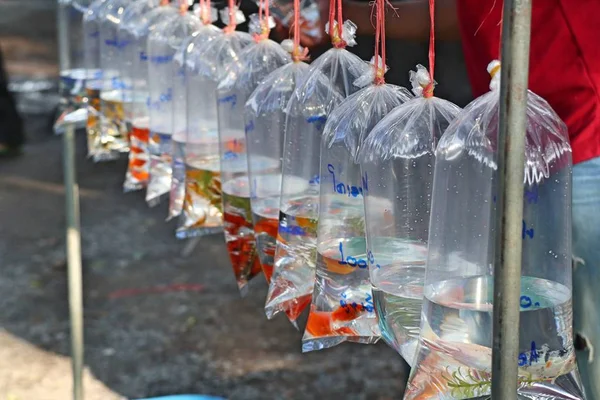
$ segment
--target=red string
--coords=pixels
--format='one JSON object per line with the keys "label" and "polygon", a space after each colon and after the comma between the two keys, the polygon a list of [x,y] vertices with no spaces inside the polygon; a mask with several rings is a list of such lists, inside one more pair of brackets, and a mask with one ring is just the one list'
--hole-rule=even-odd
{"label": "red string", "polygon": [[259,23],[261,31],[258,33],[254,33],[253,35],[255,42],[258,42],[265,39],[268,39],[270,32],[269,20],[270,16],[269,7],[269,0],[259,0]]}
{"label": "red string", "polygon": [[425,87],[423,91],[423,95],[425,98],[429,98],[433,96],[434,81],[435,59],[435,0],[429,0],[430,26],[429,58],[429,67],[430,83]]}
{"label": "red string", "polygon": [[167,0],[161,0],[160,5],[161,6],[165,6],[169,5],[169,2],[171,1]]}
{"label": "red string", "polygon": [[292,55],[292,59],[296,62],[302,61],[308,59],[308,48],[305,48],[302,52],[300,49],[300,0],[294,0],[294,36],[293,41],[294,45]]}
{"label": "red string", "polygon": [[332,38],[333,38],[334,34],[333,28],[334,26],[336,7],[335,8],[336,0],[330,0],[329,9],[329,33]]}
{"label": "red string", "polygon": [[179,10],[181,15],[183,15],[187,12],[189,7],[187,3],[187,0],[180,0],[179,3]]}
{"label": "red string", "polygon": [[298,0],[294,0],[294,51],[298,51],[299,50],[300,40],[300,1]]}
{"label": "red string", "polygon": [[[385,12],[386,0],[376,0],[374,4],[376,17],[374,62],[375,74],[374,83],[378,85],[385,83],[384,77],[386,65],[385,27]],[[380,61],[380,54],[381,56],[381,66],[379,65]]]}
{"label": "red string", "polygon": [[345,48],[347,44],[342,38],[343,25],[342,4],[342,0],[330,0],[329,11],[329,34],[331,38],[332,44],[335,48]]}
{"label": "red string", "polygon": [[235,16],[236,12],[235,5],[235,1],[233,0],[228,0],[229,24],[222,30],[226,33],[230,33],[234,31],[235,31],[237,25]]}

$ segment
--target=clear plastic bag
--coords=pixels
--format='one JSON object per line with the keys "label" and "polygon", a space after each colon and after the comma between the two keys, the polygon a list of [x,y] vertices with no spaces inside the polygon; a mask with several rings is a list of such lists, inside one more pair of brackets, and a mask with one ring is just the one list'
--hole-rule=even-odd
{"label": "clear plastic bag", "polygon": [[410,77],[415,97],[393,110],[375,126],[364,143],[359,155],[362,178],[368,185],[363,187],[366,220],[369,268],[374,302],[382,337],[412,366],[419,337],[423,287],[428,241],[430,204],[433,179],[435,148],[444,131],[460,111],[459,107],[445,100],[431,96],[423,96],[424,89],[433,84],[427,70],[418,64],[416,73],[412,71]]}
{"label": "clear plastic bag", "polygon": [[374,58],[372,67],[368,74],[356,81],[360,84],[373,83],[350,96],[337,106],[329,116],[322,138],[321,154],[319,215],[317,234],[316,277],[312,303],[303,339],[303,351],[317,350],[334,346],[342,342],[375,343],[380,335],[375,314],[368,270],[368,259],[365,234],[365,218],[363,194],[368,188],[368,179],[361,176],[360,167],[355,160],[364,140],[376,124],[393,109],[411,98],[411,94],[405,88],[383,83],[382,79],[385,69],[380,58]]}
{"label": "clear plastic bag", "polygon": [[67,9],[67,22],[69,29],[69,42],[68,67],[60,72],[60,94],[68,106],[69,105],[76,107],[83,105],[85,96],[85,83],[88,76],[85,63],[85,36],[83,30],[83,19],[92,1],[88,0],[77,1],[67,0],[60,0],[60,3],[64,5]]}
{"label": "clear plastic bag", "polygon": [[87,78],[85,81],[85,97],[82,101],[87,104],[88,114],[86,127],[87,137],[88,157],[93,158],[99,148],[100,126],[100,91],[102,84],[102,72],[100,62],[100,13],[107,4],[107,0],[96,0],[88,7],[83,19],[84,51],[84,62]]}
{"label": "clear plastic bag", "polygon": [[94,161],[103,161],[117,159],[121,153],[129,151],[128,129],[125,122],[124,107],[124,87],[119,68],[126,44],[119,39],[119,30],[125,8],[130,4],[130,0],[108,0],[99,13],[100,51],[100,64],[102,71],[102,84],[100,90],[100,116],[98,148],[94,155]]}
{"label": "clear plastic bag", "polygon": [[[301,61],[294,61],[279,68],[267,76],[258,86],[247,100],[245,112],[247,152],[250,189],[250,199],[257,254],[264,274],[268,283],[271,282],[279,222],[279,209],[281,198],[282,159],[287,105],[295,90],[302,82],[309,69],[309,65]],[[298,178],[295,188],[298,193],[305,192],[308,186],[307,181]],[[294,321],[301,311],[291,306],[287,311],[289,318]]]}
{"label": "clear plastic bag", "polygon": [[150,137],[149,141],[150,163],[150,176],[146,196],[146,202],[151,206],[157,205],[165,195],[169,193],[171,188],[172,170],[171,161],[173,145],[172,141],[173,131],[173,88],[176,71],[173,59],[183,41],[200,28],[202,24],[197,16],[187,11],[187,1],[180,1],[180,10],[176,17],[155,26],[148,39],[149,71],[149,91]]}
{"label": "clear plastic bag", "polygon": [[[427,266],[418,359],[412,370],[404,398],[409,400],[435,397],[449,399],[489,398],[491,385],[493,277],[495,250],[494,230],[497,170],[496,157],[499,119],[499,63],[493,62],[488,69],[492,75],[491,91],[471,102],[447,129],[437,146]],[[529,399],[584,399],[575,359],[572,332],[571,287],[571,152],[566,127],[544,99],[529,91],[527,97],[527,124],[525,157],[522,275],[521,280],[518,373],[518,397]]]}
{"label": "clear plastic bag", "polygon": [[[126,118],[130,117],[131,125],[129,163],[123,187],[125,192],[143,189],[147,184],[149,177],[149,153],[148,149],[149,135],[149,118],[148,101],[149,97],[148,78],[148,58],[147,43],[149,34],[156,25],[176,17],[177,9],[171,6],[168,1],[161,0],[158,7],[154,7],[145,12],[125,11],[135,15],[123,16],[124,23],[120,31],[130,43],[125,49],[123,65],[125,70],[124,75],[131,79],[131,95],[132,101],[126,109]],[[149,0],[148,4],[153,4],[155,0]]]}
{"label": "clear plastic bag", "polygon": [[134,108],[139,108],[145,105],[145,98],[134,97],[134,80],[139,78],[139,58],[141,49],[138,40],[138,25],[143,22],[146,14],[160,5],[160,0],[136,0],[128,5],[122,15],[118,33],[119,52],[118,63],[122,91],[124,120],[129,134],[131,134]]}
{"label": "clear plastic bag", "polygon": [[[198,109],[192,108],[188,111],[187,102],[188,85],[191,81],[186,75],[186,61],[188,52],[201,47],[221,33],[221,30],[212,24],[213,20],[207,19],[211,14],[210,8],[203,12],[198,6],[195,10],[196,15],[203,16],[202,27],[183,42],[174,59],[175,67],[175,74],[173,84],[173,142],[172,175],[168,219],[175,218],[181,214],[185,202],[187,173],[186,162],[186,152],[191,145],[191,135],[187,132],[188,122],[188,112],[193,114],[200,112],[204,108]],[[190,178],[188,194],[191,198],[194,194],[194,189],[199,188],[196,184],[205,182],[190,170]],[[206,99],[206,93],[202,90],[194,93],[190,92],[191,96],[197,96]],[[185,237],[178,232],[177,237]],[[216,106],[216,101],[212,106],[213,110]],[[217,138],[216,129],[213,138]],[[200,147],[204,147],[201,142]]]}
{"label": "clear plastic bag", "polygon": [[[319,172],[321,137],[328,116],[335,106],[349,95],[360,89],[352,83],[370,69],[371,65],[345,49],[345,45],[351,46],[355,44],[354,37],[356,26],[350,21],[346,21],[339,36],[336,21],[331,35],[334,47],[323,54],[312,63],[304,81],[296,90],[288,104],[285,141],[282,162],[282,180],[280,214],[273,274],[265,306],[266,316],[270,318],[284,310],[293,322],[310,303],[314,285],[316,254],[316,245],[319,193]],[[302,182],[303,191],[298,191],[298,182]],[[292,307],[295,312],[289,312],[288,307]]]}
{"label": "clear plastic bag", "polygon": [[[290,56],[280,45],[263,37],[255,37],[257,42],[243,51],[231,64],[225,78],[219,83],[217,91],[217,103],[223,212],[225,239],[235,278],[242,295],[246,294],[248,281],[260,273],[261,267],[256,251],[250,199],[250,187],[248,179],[248,166],[245,130],[247,126],[244,117],[244,109],[246,101],[262,80],[278,68],[290,62]],[[277,163],[270,168],[277,168]]]}
{"label": "clear plastic bag", "polygon": [[[179,238],[198,236],[222,231],[222,207],[217,109],[217,85],[225,76],[229,65],[235,60],[239,59],[243,50],[253,43],[252,38],[248,33],[229,30],[200,45],[194,44],[188,47],[185,64],[187,107],[187,130],[185,150],[185,196],[183,207],[176,234]],[[237,16],[236,21],[242,22],[241,16]]]}

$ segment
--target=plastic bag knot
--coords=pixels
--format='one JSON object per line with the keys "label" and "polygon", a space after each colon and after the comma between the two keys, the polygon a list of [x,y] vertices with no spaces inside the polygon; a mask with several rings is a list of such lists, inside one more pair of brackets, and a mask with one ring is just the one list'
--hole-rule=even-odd
{"label": "plastic bag knot", "polygon": [[206,4],[195,4],[193,7],[193,12],[201,21],[205,25],[210,25],[218,20],[218,12],[216,8],[207,6]]}
{"label": "plastic bag knot", "polygon": [[488,64],[487,69],[488,73],[489,73],[491,78],[489,88],[490,86],[490,90],[497,90],[499,89],[500,81],[500,75],[499,73],[501,69],[501,65],[500,61],[496,60],[494,60]]}
{"label": "plastic bag knot", "polygon": [[270,15],[268,19],[261,19],[258,14],[250,14],[249,30],[253,38],[256,43],[269,38],[270,31],[275,25],[275,20]]}
{"label": "plastic bag knot", "polygon": [[179,11],[180,15],[185,15],[187,12],[189,8],[189,6],[187,3],[187,1],[182,1],[179,6]]}
{"label": "plastic bag knot", "polygon": [[355,38],[357,27],[351,20],[346,20],[340,28],[336,20],[333,23],[333,29],[330,29],[329,23],[328,21],[325,27],[325,31],[330,35],[333,47],[338,48],[344,48],[349,45],[351,47],[357,44]]}
{"label": "plastic bag knot", "polygon": [[366,73],[358,78],[353,82],[354,86],[361,88],[369,85],[373,83],[379,85],[385,83],[384,76],[389,69],[383,62],[382,58],[378,55],[377,59],[373,56],[370,62],[371,66]]}
{"label": "plastic bag knot", "polygon": [[374,82],[376,85],[380,85],[385,83],[384,75],[385,75],[387,67],[382,66],[378,66],[376,69],[375,73]]}
{"label": "plastic bag knot", "polygon": [[431,98],[433,95],[436,82],[432,80],[429,73],[425,67],[421,65],[417,65],[417,71],[410,71],[409,77],[412,87],[412,92],[417,96],[421,96],[425,98]]}
{"label": "plastic bag knot", "polygon": [[281,42],[282,48],[291,55],[293,61],[298,62],[305,61],[309,59],[308,52],[308,48],[304,48],[299,45],[296,47],[292,39],[287,39]]}
{"label": "plastic bag knot", "polygon": [[226,25],[223,29],[223,33],[229,34],[235,31],[238,24],[245,22],[245,17],[242,11],[240,11],[236,5],[232,9],[233,21],[230,21],[230,11],[227,7],[219,11],[222,23]]}

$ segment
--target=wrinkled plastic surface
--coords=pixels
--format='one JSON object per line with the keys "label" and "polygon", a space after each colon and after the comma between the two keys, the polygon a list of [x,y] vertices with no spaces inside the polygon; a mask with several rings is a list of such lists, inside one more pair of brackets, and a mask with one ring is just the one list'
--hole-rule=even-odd
{"label": "wrinkled plastic surface", "polygon": [[174,105],[173,98],[174,78],[177,72],[173,60],[176,53],[183,41],[202,26],[198,17],[190,13],[178,13],[176,17],[157,25],[148,37],[149,73],[149,95],[150,133],[149,147],[150,155],[150,176],[146,194],[146,202],[151,206],[158,204],[164,196],[170,193],[172,173],[171,159],[173,152],[173,113]]}
{"label": "wrinkled plastic surface", "polygon": [[131,4],[129,0],[108,0],[99,13],[100,55],[100,64],[102,71],[102,82],[100,90],[100,113],[98,147],[93,157],[95,161],[103,161],[117,159],[120,153],[129,151],[128,129],[125,122],[123,84],[119,68],[125,47],[127,43],[120,40],[119,35],[119,30],[124,12],[126,7]]}
{"label": "wrinkled plastic surface", "polygon": [[369,181],[360,175],[360,167],[355,161],[363,141],[378,122],[394,108],[410,99],[411,95],[405,88],[387,84],[368,86],[350,96],[334,109],[328,118],[322,138],[320,180],[320,197],[316,257],[316,277],[311,307],[303,339],[303,351],[317,350],[334,346],[345,341],[364,343],[374,343],[379,339],[380,334],[375,313],[368,269],[363,198],[364,191],[368,189]]}
{"label": "wrinkled plastic surface", "polygon": [[[247,293],[247,282],[262,271],[256,250],[251,211],[245,129],[244,109],[247,99],[258,85],[267,75],[290,61],[290,56],[276,43],[266,40],[262,40],[245,49],[230,65],[227,74],[217,87],[217,101],[219,146],[225,239],[235,278],[242,295]],[[277,164],[270,167],[277,168]]]}
{"label": "wrinkled plastic surface", "polygon": [[[126,118],[130,119],[131,125],[129,163],[123,187],[125,192],[143,189],[149,180],[149,152],[148,148],[149,136],[149,117],[148,100],[149,96],[148,81],[148,56],[147,43],[149,33],[159,24],[177,16],[177,9],[168,5],[150,8],[147,12],[137,12],[137,9],[126,12],[123,25],[120,31],[130,43],[125,49],[122,63],[125,79],[131,79],[131,94],[132,102],[125,109]],[[155,0],[148,0],[149,5]]]}
{"label": "wrinkled plastic surface", "polygon": [[[319,174],[321,138],[327,117],[333,108],[349,95],[360,89],[352,84],[356,79],[366,73],[370,65],[345,49],[332,48],[318,58],[311,64],[304,83],[297,89],[288,104],[285,141],[282,162],[282,181],[279,223],[273,276],[268,293],[265,308],[268,319],[292,306],[299,313],[310,304],[314,285],[316,254],[316,245],[319,193]],[[298,181],[305,191],[298,192]]]}
{"label": "wrinkled plastic surface", "polygon": [[84,51],[84,62],[86,73],[84,102],[87,104],[88,114],[86,127],[87,137],[88,156],[92,158],[100,146],[100,91],[102,84],[102,72],[100,62],[100,13],[107,4],[107,0],[96,0],[88,7],[83,19]]}
{"label": "wrinkled plastic surface", "polygon": [[[252,217],[256,241],[256,247],[260,263],[267,282],[271,282],[279,222],[279,209],[281,198],[282,162],[287,105],[295,90],[303,81],[309,68],[308,64],[301,62],[292,62],[279,68],[267,76],[258,86],[246,102],[245,117],[246,125],[245,130],[247,145],[248,168],[250,185]],[[286,310],[291,321],[295,321],[303,308],[291,306]],[[307,181],[298,179],[294,186],[297,193],[305,192],[309,186]]]}
{"label": "wrinkled plastic surface", "polygon": [[[489,398],[491,385],[492,328],[494,249],[494,218],[497,190],[497,145],[499,106],[499,90],[493,90],[470,103],[448,128],[437,146],[429,239],[429,251],[424,291],[421,334],[416,365],[412,370],[404,399],[410,400],[432,398],[458,399]],[[521,280],[518,373],[518,399],[584,399],[575,359],[572,336],[571,275],[571,153],[566,126],[544,100],[532,92],[528,92],[525,160],[522,273]]]}
{"label": "wrinkled plastic surface", "polygon": [[[415,90],[416,97],[396,108],[378,123],[365,141],[359,155],[363,182],[368,182],[368,186],[363,186],[367,236],[369,269],[375,308],[382,336],[409,364],[413,365],[419,334],[429,227],[429,217],[435,158],[434,151],[444,131],[460,111],[459,107],[445,100],[434,97],[426,98],[421,95],[422,91]],[[425,69],[419,66],[427,76]]]}
{"label": "wrinkled plastic surface", "polygon": [[[204,112],[210,106],[214,113],[214,117],[216,121],[216,101],[211,104],[203,104],[198,107],[194,104],[188,108],[188,92],[191,98],[204,99],[210,98],[202,88],[191,87],[194,77],[187,65],[195,63],[194,56],[207,43],[221,34],[221,30],[212,24],[206,24],[185,40],[175,57],[175,71],[173,93],[174,106],[173,111],[174,152],[172,162],[173,177],[171,186],[169,210],[169,219],[179,216],[185,207],[185,216],[194,216],[198,218],[188,227],[192,229],[203,224],[211,216],[209,212],[203,214],[198,210],[192,210],[189,205],[192,199],[192,208],[197,195],[206,191],[212,194],[220,189],[211,185],[214,174],[203,174],[187,168],[186,161],[186,155],[189,150],[189,160],[193,163],[199,159],[193,150],[206,151],[207,143],[192,143],[195,137],[188,130],[188,120],[197,118],[195,114]],[[213,148],[213,157],[218,157],[218,148],[215,144]],[[179,228],[176,235],[181,238],[191,236],[186,234],[184,236]],[[206,125],[196,124],[193,129],[205,129]],[[213,139],[216,145],[217,139],[217,133],[215,128]],[[220,218],[218,214],[216,228],[221,225]],[[220,206],[220,197],[217,202]]]}

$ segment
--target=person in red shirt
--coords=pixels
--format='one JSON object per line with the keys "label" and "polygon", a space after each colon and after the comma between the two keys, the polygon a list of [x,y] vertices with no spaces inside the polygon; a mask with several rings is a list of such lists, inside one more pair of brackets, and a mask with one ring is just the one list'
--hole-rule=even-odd
{"label": "person in red shirt", "polygon": [[[578,347],[588,349],[577,357],[588,399],[600,399],[600,313],[597,308],[600,304],[600,212],[600,47],[598,43],[600,36],[600,0],[533,0],[529,88],[546,100],[567,124],[573,153],[573,252],[576,259],[574,273],[574,321]],[[440,40],[462,39],[464,56],[474,97],[489,91],[489,75],[485,68],[490,61],[499,58],[501,20],[503,0],[436,0],[436,37]],[[429,38],[429,9],[427,0],[406,0],[392,3],[397,13],[387,12],[387,38],[425,40]],[[349,0],[345,3],[344,16],[358,24],[358,35],[373,35],[369,3]]]}

